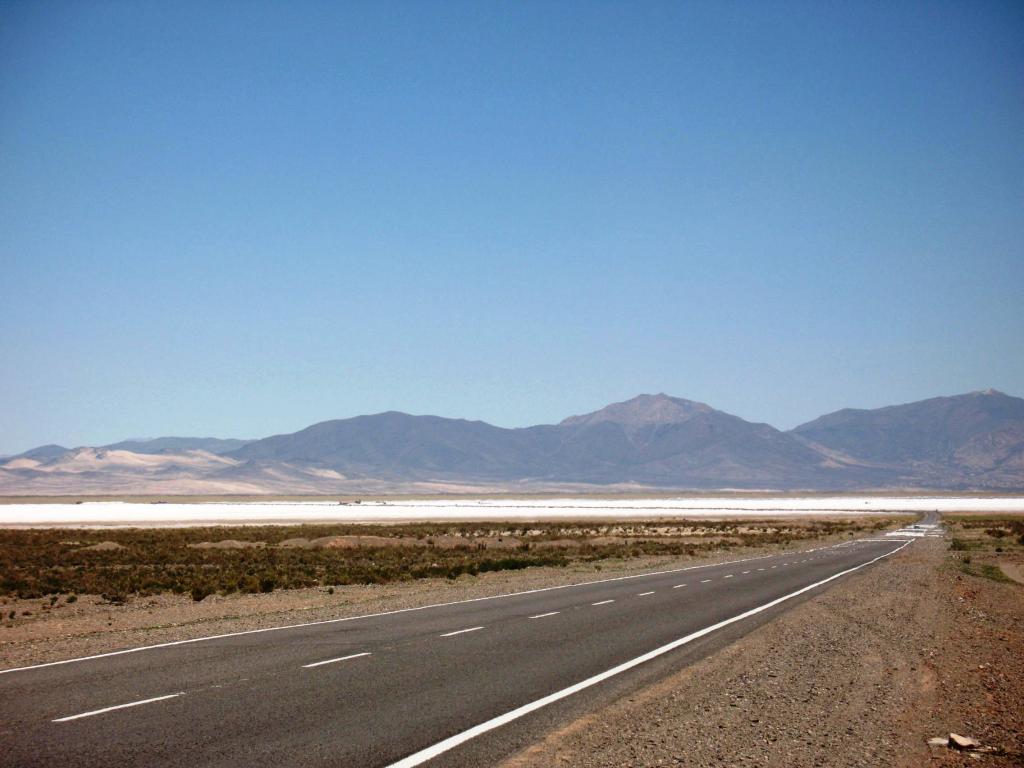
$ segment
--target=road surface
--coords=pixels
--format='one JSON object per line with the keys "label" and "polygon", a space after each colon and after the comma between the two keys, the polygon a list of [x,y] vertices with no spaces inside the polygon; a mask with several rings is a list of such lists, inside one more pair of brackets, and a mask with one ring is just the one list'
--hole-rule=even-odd
{"label": "road surface", "polygon": [[910,535],[876,537],[782,554],[368,616],[208,638],[0,672],[0,766],[341,766],[488,765],[536,740],[539,733],[705,655],[820,590],[912,544]]}

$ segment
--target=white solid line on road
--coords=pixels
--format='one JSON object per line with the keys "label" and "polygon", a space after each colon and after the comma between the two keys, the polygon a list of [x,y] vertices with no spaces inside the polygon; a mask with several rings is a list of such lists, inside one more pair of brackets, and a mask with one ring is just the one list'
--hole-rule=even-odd
{"label": "white solid line on road", "polygon": [[761,555],[729,561],[696,565],[664,570],[606,578],[592,581],[552,586],[482,597],[398,609],[382,612],[256,629],[238,631],[136,647],[91,655],[0,670],[0,675],[10,673],[87,661],[226,638],[347,622],[463,604],[514,597],[551,591],[682,572],[770,558],[779,555]]}
{"label": "white solid line on road", "polygon": [[755,615],[836,579],[865,567],[900,551],[911,543],[907,542],[897,548],[866,562],[840,572],[783,596],[685,636],[596,675],[486,721],[391,764],[388,768],[414,768],[482,734],[513,721],[530,713],[629,670],[724,627]]}
{"label": "white solid line on road", "polygon": [[440,637],[449,637],[475,631],[480,630],[484,628],[483,626],[478,626],[469,628],[446,633],[440,635]]}
{"label": "white solid line on road", "polygon": [[679,584],[672,587],[673,589],[677,589],[682,588],[687,586],[687,584],[683,583],[684,584]]}
{"label": "white solid line on road", "polygon": [[312,668],[343,661],[371,655],[371,652],[361,652],[363,653],[358,653],[308,664],[302,666],[302,668]]}
{"label": "white solid line on road", "polygon": [[527,617],[530,619],[537,619],[551,616],[561,613],[558,611],[553,611],[545,613],[531,616]]}
{"label": "white solid line on road", "polygon": [[184,695],[184,691],[172,694],[166,695],[108,707],[52,720],[52,722],[65,722],[97,715],[116,710],[134,707],[154,702],[170,699]]}
{"label": "white solid line on road", "polygon": [[655,591],[647,591],[649,592],[638,593],[637,597],[647,596],[655,593]]}
{"label": "white solid line on road", "polygon": [[615,600],[613,599],[610,599],[606,600],[597,602],[590,604],[593,606],[598,606],[607,604],[615,602]]}

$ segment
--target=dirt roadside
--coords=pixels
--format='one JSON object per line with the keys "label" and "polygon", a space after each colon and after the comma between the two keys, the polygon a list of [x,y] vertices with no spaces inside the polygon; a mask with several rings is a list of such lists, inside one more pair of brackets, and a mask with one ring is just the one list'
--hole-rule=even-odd
{"label": "dirt roadside", "polygon": [[[856,574],[708,658],[643,691],[566,726],[504,763],[503,768],[646,766],[893,766],[1024,765],[1024,587],[965,575],[955,569],[946,541],[922,540],[890,560]],[[950,732],[970,736],[1001,753],[970,756],[943,746],[928,746],[929,737],[947,737]]]}

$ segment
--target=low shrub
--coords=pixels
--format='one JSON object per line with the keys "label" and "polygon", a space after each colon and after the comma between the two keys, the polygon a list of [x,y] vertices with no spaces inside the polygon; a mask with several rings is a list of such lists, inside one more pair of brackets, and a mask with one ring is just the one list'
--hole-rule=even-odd
{"label": "low shrub", "polygon": [[[894,525],[891,517],[817,521],[754,520],[746,521],[671,520],[618,522],[478,523],[416,523],[400,525],[328,524],[89,531],[52,529],[0,531],[0,594],[30,599],[70,593],[67,602],[74,602],[79,594],[101,595],[110,603],[124,602],[129,595],[188,594],[199,600],[214,592],[268,593],[274,590],[357,584],[378,584],[424,578],[455,578],[494,571],[651,556],[689,557],[736,548],[794,544],[830,536],[851,535]],[[367,535],[400,540],[389,546],[324,547],[279,547],[285,540]],[[200,548],[191,545],[227,539],[256,542],[263,546],[236,549]],[[438,543],[455,535],[466,540],[462,547],[443,546]],[[106,540],[121,545],[117,549],[85,550]],[[486,542],[516,540],[508,549],[494,550]],[[436,542],[432,548],[422,545],[427,539]]]}
{"label": "low shrub", "polygon": [[208,585],[205,584],[201,585],[196,585],[191,588],[190,595],[193,601],[200,602],[215,591]]}

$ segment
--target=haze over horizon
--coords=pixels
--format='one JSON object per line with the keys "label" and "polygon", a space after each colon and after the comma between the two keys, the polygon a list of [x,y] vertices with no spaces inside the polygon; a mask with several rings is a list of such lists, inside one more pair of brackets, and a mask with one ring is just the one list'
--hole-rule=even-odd
{"label": "haze over horizon", "polygon": [[992,388],[1024,395],[1024,9],[1014,2],[827,7],[816,4],[369,4],[84,4],[43,2],[0,6],[0,270],[1,456],[46,443],[101,445],[134,436],[193,435],[250,438],[294,431],[317,421],[392,410],[480,420],[506,427],[551,423],[647,392],[664,392],[785,430],[842,407],[870,408]]}

